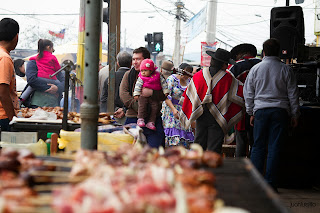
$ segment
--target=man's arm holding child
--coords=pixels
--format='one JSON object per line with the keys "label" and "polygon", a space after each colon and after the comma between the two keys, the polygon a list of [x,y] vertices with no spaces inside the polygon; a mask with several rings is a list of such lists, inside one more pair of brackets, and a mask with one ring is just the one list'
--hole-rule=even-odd
{"label": "man's arm holding child", "polygon": [[120,98],[124,104],[127,108],[128,109],[132,108],[133,109],[136,111],[137,111],[138,107],[137,101],[134,99],[132,95],[130,95],[129,88],[128,78],[129,74],[130,71],[129,71],[125,73],[121,82],[119,90],[119,94]]}
{"label": "man's arm holding child", "polygon": [[138,99],[141,94],[143,84],[143,80],[139,77],[136,82],[133,95],[135,100],[139,100]]}

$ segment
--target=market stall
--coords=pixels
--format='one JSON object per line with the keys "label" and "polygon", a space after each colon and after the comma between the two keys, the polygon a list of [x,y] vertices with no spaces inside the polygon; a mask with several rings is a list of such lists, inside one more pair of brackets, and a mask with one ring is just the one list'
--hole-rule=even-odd
{"label": "market stall", "polygon": [[[47,138],[47,133],[50,132],[59,133],[62,128],[62,120],[51,121],[49,120],[26,120],[18,119],[18,121],[12,124],[11,129],[12,132],[37,132],[38,134],[38,139],[46,140]],[[80,128],[80,124],[68,122],[68,130],[72,131],[78,128]]]}
{"label": "market stall", "polygon": [[[59,133],[61,129],[68,131],[73,131],[81,127],[80,113],[72,112],[65,112],[64,108],[58,107],[40,107],[35,109],[29,108],[22,108],[19,113],[17,118],[15,116],[11,122],[11,131],[16,132],[38,132],[38,139],[46,140],[46,133],[51,132]],[[114,122],[111,117],[108,113],[99,113],[98,120],[98,125],[102,125],[109,124]],[[66,117],[65,124],[63,118]]]}
{"label": "market stall", "polygon": [[[157,151],[148,147],[142,147],[138,145],[131,148],[125,146],[114,152],[103,152],[80,150],[74,155],[64,155],[53,157],[36,157],[25,151],[16,152],[10,151],[2,151],[0,157],[0,175],[2,183],[7,183],[0,186],[0,207],[6,212],[80,212],[113,212],[128,212],[129,209],[138,212],[214,212],[219,212],[227,209],[231,212],[245,213],[249,212],[262,213],[266,212],[285,213],[290,211],[280,202],[278,195],[269,188],[250,162],[245,159],[222,159],[220,155],[209,151],[204,152],[198,147],[194,146],[188,151],[180,147]],[[5,167],[3,163],[5,159],[15,166]],[[9,174],[12,178],[11,182],[5,179]]]}

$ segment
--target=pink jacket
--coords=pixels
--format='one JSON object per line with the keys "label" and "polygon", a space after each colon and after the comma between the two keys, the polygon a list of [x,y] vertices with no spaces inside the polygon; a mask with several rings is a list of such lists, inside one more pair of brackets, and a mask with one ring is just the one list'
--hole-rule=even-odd
{"label": "pink jacket", "polygon": [[141,87],[143,87],[155,90],[161,90],[162,88],[160,78],[160,73],[156,71],[154,71],[151,76],[147,77],[142,76],[140,72],[139,75],[140,79],[141,78],[143,82],[143,86]]}
{"label": "pink jacket", "polygon": [[61,68],[60,67],[60,66],[56,56],[52,55],[53,54],[48,51],[44,51],[43,53],[43,57],[41,59],[37,59],[37,56],[39,55],[30,58],[29,60],[36,60],[37,65],[38,69],[38,77],[56,80],[57,79],[55,76],[51,78],[48,76],[54,73]]}

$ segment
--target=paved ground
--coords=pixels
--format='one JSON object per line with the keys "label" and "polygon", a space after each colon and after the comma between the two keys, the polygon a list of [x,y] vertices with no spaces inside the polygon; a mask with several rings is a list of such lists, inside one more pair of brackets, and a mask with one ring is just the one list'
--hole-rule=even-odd
{"label": "paved ground", "polygon": [[280,198],[281,198],[286,206],[294,213],[319,213],[320,211],[320,187],[312,187],[314,188],[302,189],[288,189],[280,188],[278,189]]}
{"label": "paved ground", "polygon": [[[320,182],[319,180],[316,186],[308,188],[298,189],[278,188],[280,198],[284,201],[283,202],[292,213],[320,213]],[[224,145],[223,148],[223,152],[224,156],[229,157],[234,157],[235,149],[235,145]]]}

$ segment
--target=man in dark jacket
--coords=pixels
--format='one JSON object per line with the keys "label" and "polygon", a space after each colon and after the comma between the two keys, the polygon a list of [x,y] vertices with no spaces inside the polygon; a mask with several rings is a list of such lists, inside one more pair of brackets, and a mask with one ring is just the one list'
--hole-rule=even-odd
{"label": "man in dark jacket", "polygon": [[[124,75],[120,85],[119,92],[120,97],[127,109],[126,114],[126,120],[125,124],[137,123],[138,102],[133,96],[133,92],[138,75],[140,71],[140,66],[141,62],[145,59],[150,58],[150,52],[144,47],[139,47],[133,51],[132,63],[133,65],[132,69],[126,72]],[[156,131],[143,127],[143,133],[146,137],[149,146],[157,148],[162,145],[164,145],[164,131],[162,123],[161,114],[160,110],[159,110],[155,124],[156,126]],[[155,100],[159,100],[159,104],[163,99],[161,101],[161,95],[162,91],[158,91],[154,90],[152,96]],[[158,108],[161,109],[161,104]]]}
{"label": "man in dark jacket", "polygon": [[[232,72],[235,77],[236,78],[243,83],[244,83],[249,72],[249,71],[253,66],[261,61],[260,59],[256,58],[257,50],[255,46],[247,43],[243,43],[236,46],[231,50],[231,59],[236,60],[236,64],[228,66],[229,71]],[[253,129],[249,123],[250,116],[246,114],[240,122],[236,124],[235,128],[236,140],[236,157],[241,157],[250,156],[250,150],[253,144]]]}
{"label": "man in dark jacket", "polygon": [[[115,97],[114,101],[115,111],[114,115],[117,120],[118,123],[124,124],[125,120],[125,110],[124,105],[119,96],[119,90],[120,84],[124,75],[126,71],[130,70],[132,63],[132,57],[128,52],[124,51],[118,53],[117,58],[117,63],[120,68],[115,72]],[[109,78],[107,78],[104,83],[103,90],[102,89],[101,103],[102,111],[107,111],[107,106],[108,90]]]}

